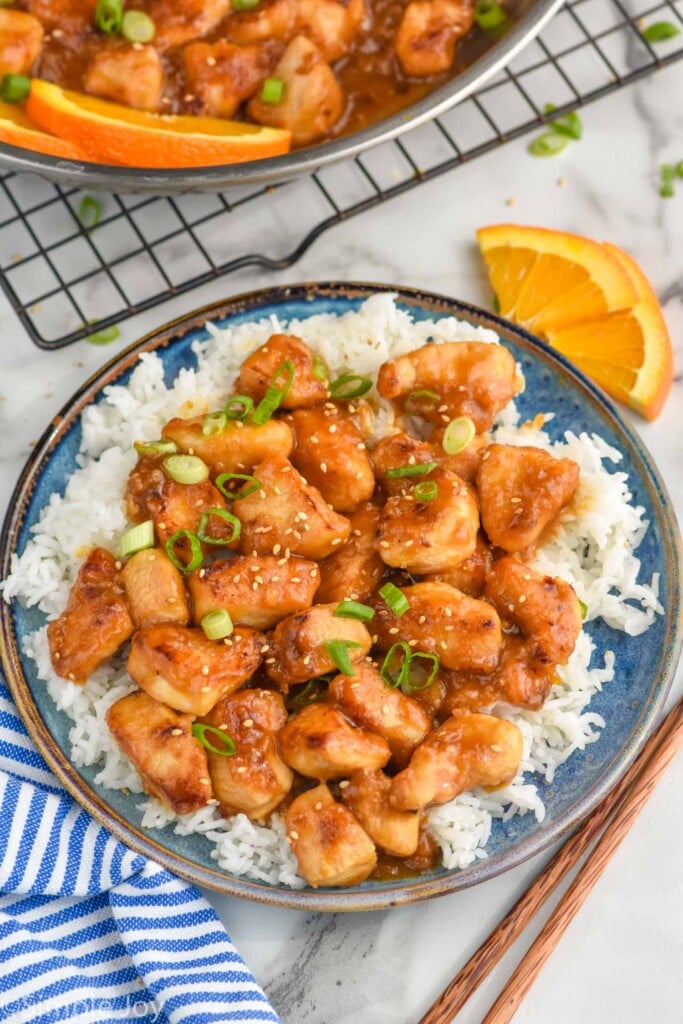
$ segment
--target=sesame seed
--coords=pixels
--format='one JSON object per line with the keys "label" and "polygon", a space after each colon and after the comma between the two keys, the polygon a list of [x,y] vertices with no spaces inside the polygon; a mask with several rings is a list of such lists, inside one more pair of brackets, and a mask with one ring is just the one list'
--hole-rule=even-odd
{"label": "sesame seed", "polygon": [[259,586],[258,582],[253,582],[252,585],[252,589],[255,593],[258,590]]}
{"label": "sesame seed", "polygon": [[274,657],[272,657],[265,660],[265,664],[267,665],[274,664],[276,660]]}
{"label": "sesame seed", "polygon": [[277,542],[273,547],[272,551],[273,555],[277,555],[280,553],[281,549],[281,545]]}
{"label": "sesame seed", "polygon": [[286,547],[285,549],[284,556],[285,554],[285,559],[288,559],[290,557],[291,553],[291,551],[289,547]]}
{"label": "sesame seed", "polygon": [[416,464],[416,457],[413,453],[409,458],[408,462],[411,466]]}
{"label": "sesame seed", "polygon": [[287,560],[287,558],[286,557],[279,559],[276,564],[279,566],[286,564]]}
{"label": "sesame seed", "polygon": [[209,693],[211,688],[211,687],[207,685],[200,688],[200,692],[203,693]]}
{"label": "sesame seed", "polygon": [[205,664],[205,665],[202,666],[201,671],[204,676],[207,676],[209,673],[209,666]]}
{"label": "sesame seed", "polygon": [[359,442],[357,445],[358,450],[362,451],[366,450],[366,446],[364,442]]}
{"label": "sesame seed", "polygon": [[406,541],[404,545],[407,549],[408,548],[414,545],[414,540],[411,539],[411,540]]}
{"label": "sesame seed", "polygon": [[291,577],[290,580],[291,583],[301,583],[302,579],[299,577]]}
{"label": "sesame seed", "polygon": [[259,491],[259,496],[262,500],[266,499],[267,496],[265,491],[262,489],[260,490]]}
{"label": "sesame seed", "polygon": [[274,488],[273,489],[275,494],[280,495],[281,495],[282,491],[281,490],[278,486],[274,486]]}
{"label": "sesame seed", "polygon": [[391,627],[388,631],[390,635],[395,635],[399,633],[399,628],[397,627]]}
{"label": "sesame seed", "polygon": [[237,773],[241,774],[246,773],[248,769],[247,768],[246,766],[241,766],[236,769]]}
{"label": "sesame seed", "polygon": [[122,562],[117,560],[115,563],[115,567],[118,571],[119,570],[122,568]]}
{"label": "sesame seed", "polygon": [[200,570],[198,574],[200,579],[204,578],[204,577],[206,574],[206,570],[202,568]]}
{"label": "sesame seed", "polygon": [[507,607],[510,612],[514,612],[515,608],[515,606],[513,603],[509,603]]}
{"label": "sesame seed", "polygon": [[69,680],[74,681],[75,681],[75,677],[74,673],[69,673],[67,677]]}
{"label": "sesame seed", "polygon": [[254,534],[264,534],[272,531],[273,529],[272,525],[268,526],[258,527],[254,529]]}
{"label": "sesame seed", "polygon": [[532,577],[531,578],[531,574],[525,574],[523,578],[524,578],[525,581],[531,581]]}
{"label": "sesame seed", "polygon": [[352,535],[358,537],[362,536],[362,532],[358,529],[354,529],[352,532]]}
{"label": "sesame seed", "polygon": [[390,547],[390,543],[384,540],[383,540],[379,542],[379,546],[383,548],[388,548]]}
{"label": "sesame seed", "polygon": [[229,728],[228,727],[227,723],[222,723],[217,727],[221,730],[226,730]]}
{"label": "sesame seed", "polygon": [[315,435],[311,435],[310,439],[311,443],[316,444],[320,443],[319,442],[319,438]]}
{"label": "sesame seed", "polygon": [[229,638],[224,638],[223,642],[225,646],[231,647],[233,646],[233,642],[231,638],[227,637]]}
{"label": "sesame seed", "polygon": [[323,474],[327,474],[327,465],[324,461],[320,464],[320,468]]}
{"label": "sesame seed", "polygon": [[254,720],[250,718],[246,718],[242,723],[242,725],[246,728],[251,728],[254,724]]}
{"label": "sesame seed", "polygon": [[360,683],[356,682],[350,684],[350,688],[358,688],[360,685]]}
{"label": "sesame seed", "polygon": [[337,429],[337,428],[336,424],[331,424],[329,427],[329,432],[331,433],[335,433]]}
{"label": "sesame seed", "polygon": [[212,56],[208,56],[206,62],[207,64],[212,67],[216,65],[216,58]]}
{"label": "sesame seed", "polygon": [[297,840],[299,837],[299,833],[293,830],[289,833],[289,838],[293,840]]}
{"label": "sesame seed", "polygon": [[295,539],[300,540],[302,539],[302,534],[299,530],[293,529],[292,532]]}
{"label": "sesame seed", "polygon": [[177,603],[177,599],[174,597],[169,597],[167,598],[166,599],[166,603],[170,605]]}
{"label": "sesame seed", "polygon": [[527,598],[526,594],[521,594],[518,599],[518,603],[522,604],[526,602]]}
{"label": "sesame seed", "polygon": [[335,546],[338,545],[342,543],[342,538],[334,538],[331,542],[331,546]]}
{"label": "sesame seed", "polygon": [[280,580],[280,576],[278,575],[273,575],[271,578],[271,582],[274,583],[279,581]]}
{"label": "sesame seed", "polygon": [[446,606],[444,609],[445,615],[448,617],[452,617],[452,610],[450,607]]}
{"label": "sesame seed", "polygon": [[310,574],[309,574],[311,578],[315,578],[318,574],[318,570],[317,567],[313,567],[310,571]]}
{"label": "sesame seed", "polygon": [[482,455],[481,460],[482,462],[488,460],[491,455],[491,451],[487,451]]}
{"label": "sesame seed", "polygon": [[447,650],[448,646],[445,641],[440,641],[439,645],[443,650]]}
{"label": "sesame seed", "polygon": [[514,504],[521,503],[522,499],[518,497],[513,497],[509,500]]}
{"label": "sesame seed", "polygon": [[418,642],[417,639],[412,639],[408,641],[409,646],[413,647],[417,645]]}
{"label": "sesame seed", "polygon": [[209,779],[206,777],[200,777],[199,780],[200,783],[207,785],[209,784]]}
{"label": "sesame seed", "polygon": [[59,652],[55,652],[53,656],[54,660],[58,661],[59,660],[61,659],[61,655]]}
{"label": "sesame seed", "polygon": [[343,789],[349,786],[350,782],[348,780],[344,780],[339,783],[339,789]]}
{"label": "sesame seed", "polygon": [[384,704],[381,709],[381,711],[383,715],[387,715],[388,714],[390,709],[389,708],[388,704]]}
{"label": "sesame seed", "polygon": [[[184,102],[188,103],[192,102],[195,98],[194,94],[188,93],[183,97],[184,101]],[[136,45],[138,44],[133,44]]]}
{"label": "sesame seed", "polygon": [[270,648],[268,644],[264,644],[260,649],[260,653],[264,654],[268,652]]}
{"label": "sesame seed", "polygon": [[425,615],[421,615],[418,620],[418,624],[423,625],[426,621],[426,617]]}
{"label": "sesame seed", "polygon": [[171,730],[171,736],[178,736],[183,735],[183,730],[180,728],[175,728]]}
{"label": "sesame seed", "polygon": [[313,806],[316,811],[320,811],[323,807],[323,803],[319,801]]}
{"label": "sesame seed", "polygon": [[239,583],[241,579],[241,574],[237,574],[233,579],[234,584],[235,583]]}

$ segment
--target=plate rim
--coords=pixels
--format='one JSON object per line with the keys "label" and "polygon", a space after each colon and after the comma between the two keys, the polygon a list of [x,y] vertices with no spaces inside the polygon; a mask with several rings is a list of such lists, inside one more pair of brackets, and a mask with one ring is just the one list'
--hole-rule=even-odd
{"label": "plate rim", "polygon": [[[683,606],[679,600],[666,614],[668,633],[663,655],[663,672],[656,701],[642,710],[627,740],[627,751],[618,765],[610,764],[550,827],[526,837],[511,849],[479,861],[462,871],[454,870],[434,878],[401,880],[382,889],[364,891],[288,889],[230,875],[219,868],[212,869],[171,851],[119,815],[81,776],[48,730],[21,667],[11,608],[0,596],[0,658],[13,699],[39,752],[73,798],[125,845],[193,883],[227,894],[274,906],[311,911],[375,910],[414,903],[466,889],[515,868],[571,832],[594,808],[632,763],[647,737],[671,687],[683,643]],[[142,352],[160,350],[211,320],[252,312],[257,319],[259,308],[288,301],[311,301],[317,298],[365,298],[378,293],[396,295],[399,301],[442,308],[444,315],[462,316],[478,326],[491,327],[504,340],[518,340],[560,368],[588,396],[624,438],[657,509],[672,560],[669,566],[674,589],[679,593],[683,548],[680,532],[668,490],[646,445],[603,392],[557,351],[522,328],[475,305],[427,290],[383,283],[351,282],[310,282],[268,286],[211,302],[173,319],[133,342],[89,376],[48,424],[23,467],[13,491],[0,534],[0,579],[6,576],[34,483],[45,469],[53,448],[79,417],[83,408],[99,394],[109,373],[121,374],[136,362]]]}

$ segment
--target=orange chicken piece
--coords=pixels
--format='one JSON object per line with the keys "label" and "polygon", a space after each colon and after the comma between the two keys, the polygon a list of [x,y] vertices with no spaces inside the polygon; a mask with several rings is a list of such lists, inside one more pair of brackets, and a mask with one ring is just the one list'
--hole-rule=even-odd
{"label": "orange chicken piece", "polygon": [[294,770],[305,776],[321,780],[328,780],[343,777],[360,768],[381,768],[390,760],[391,752],[386,740],[370,731],[352,726],[338,710],[321,703],[316,703],[308,706],[294,715],[279,733],[279,742],[282,759]]}
{"label": "orange chicken piece", "polygon": [[[256,404],[262,399],[283,364],[291,363],[293,370],[290,385],[280,407],[289,410],[314,406],[329,397],[327,374],[324,364],[298,336],[283,334],[275,334],[243,362],[235,387],[237,393],[250,396]],[[285,369],[274,386],[282,388],[287,383],[288,375]]]}
{"label": "orange chicken piece", "polygon": [[291,804],[286,815],[287,835],[298,861],[301,873],[313,888],[320,886],[349,886],[360,883],[370,875],[376,864],[376,853],[373,843],[348,808],[336,802],[326,785],[320,785],[299,795]]}
{"label": "orange chicken piece", "polygon": [[352,663],[359,663],[368,653],[372,644],[371,636],[364,624],[354,619],[335,616],[336,604],[320,604],[296,613],[284,619],[277,625],[270,638],[270,654],[266,661],[266,671],[278,686],[286,692],[290,686],[338,669],[326,645],[338,641],[348,644],[348,655]]}
{"label": "orange chicken piece", "polygon": [[172,563],[161,548],[153,548],[137,552],[128,560],[121,573],[127,604],[132,620],[137,628],[168,622],[186,626],[190,620],[189,606],[181,572]]}
{"label": "orange chicken piece", "polygon": [[420,831],[420,817],[418,813],[396,810],[389,804],[389,795],[392,783],[391,779],[380,770],[365,769],[354,772],[341,790],[342,800],[348,806],[372,841],[378,847],[390,855],[401,857],[411,857],[417,850]]}

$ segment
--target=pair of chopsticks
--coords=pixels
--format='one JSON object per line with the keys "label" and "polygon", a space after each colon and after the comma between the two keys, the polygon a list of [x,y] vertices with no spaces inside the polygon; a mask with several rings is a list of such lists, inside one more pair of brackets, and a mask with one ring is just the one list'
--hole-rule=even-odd
{"label": "pair of chopsticks", "polygon": [[580,827],[568,840],[451,982],[418,1024],[451,1024],[461,1008],[512,945],[568,872],[576,865],[593,841],[602,833],[585,861],[584,866],[511,976],[505,988],[481,1024],[508,1024],[566,929],[594,886],[683,741],[683,699],[665,717],[627,772]]}

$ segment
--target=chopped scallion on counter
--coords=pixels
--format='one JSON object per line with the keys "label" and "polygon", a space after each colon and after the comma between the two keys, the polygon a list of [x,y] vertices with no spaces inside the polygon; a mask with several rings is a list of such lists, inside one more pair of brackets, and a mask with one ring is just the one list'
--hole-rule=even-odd
{"label": "chopped scallion on counter", "polygon": [[676,170],[674,165],[666,163],[660,166],[660,184],[659,193],[661,197],[666,198],[674,197],[675,191],[675,182]]}
{"label": "chopped scallion on counter", "polygon": [[[556,133],[567,136],[572,139],[577,140],[582,139],[583,127],[581,119],[579,115],[576,111],[572,111],[564,115],[549,122],[550,125]],[[542,110],[545,115],[553,113],[556,109],[555,104],[547,103]]]}
{"label": "chopped scallion on counter", "polygon": [[84,195],[78,207],[77,216],[80,223],[87,231],[92,231],[100,222],[102,215],[102,206],[100,201],[96,198],[90,195]]}
{"label": "chopped scallion on counter", "polygon": [[642,32],[643,38],[650,43],[659,43],[674,38],[680,34],[680,28],[674,23],[667,21],[660,21],[647,26]]}
{"label": "chopped scallion on counter", "polygon": [[189,485],[199,483],[209,478],[209,469],[199,456],[179,454],[167,457],[162,464],[164,471],[168,477],[178,483]]}
{"label": "chopped scallion on counter", "polygon": [[344,600],[338,604],[333,613],[334,616],[339,617],[355,619],[365,622],[370,621],[374,618],[375,612],[373,608],[359,602],[351,600]]}
{"label": "chopped scallion on counter", "polygon": [[553,131],[544,133],[533,140],[528,144],[528,151],[531,155],[539,157],[552,157],[564,150],[570,141],[568,136]]}
{"label": "chopped scallion on counter", "polygon": [[399,617],[409,610],[410,604],[402,591],[392,583],[388,581],[379,591],[381,597],[393,613]]}
{"label": "chopped scallion on counter", "polygon": [[[193,723],[191,727],[192,735],[210,752],[222,756],[233,756],[237,750],[234,740],[224,731],[204,723]],[[220,746],[215,746],[212,740],[215,736],[220,742]],[[207,739],[207,734],[211,735],[212,739]]]}
{"label": "chopped scallion on counter", "polygon": [[223,609],[219,609],[207,613],[201,620],[201,626],[208,639],[215,640],[223,639],[231,635],[233,631],[233,622],[227,610]]}
{"label": "chopped scallion on counter", "polygon": [[120,329],[115,325],[108,326],[87,336],[84,340],[92,344],[101,345],[108,344],[116,340],[120,337]]}
{"label": "chopped scallion on counter", "polygon": [[349,650],[363,647],[360,643],[354,641],[340,640],[329,640],[325,642],[325,647],[329,656],[340,672],[345,675],[351,677],[356,675],[354,667],[349,655]]}
{"label": "chopped scallion on counter", "polygon": [[[192,531],[181,529],[172,535],[165,543],[165,551],[171,562],[182,572],[188,573],[200,568],[203,561],[203,554],[201,544],[198,538]],[[190,557],[187,562],[183,562],[176,553],[175,549],[176,545],[184,544],[186,541],[189,545],[190,549]]]}
{"label": "chopped scallion on counter", "polygon": [[139,551],[153,547],[155,542],[154,525],[152,519],[135,525],[125,531],[121,538],[120,545],[120,558],[126,558],[134,554]]}
{"label": "chopped scallion on counter", "polygon": [[[241,522],[235,515],[221,508],[210,508],[203,512],[200,518],[197,530],[197,538],[203,543],[216,546],[226,546],[239,539],[241,532]],[[223,520],[232,528],[232,534],[227,538],[218,538],[212,536],[206,532],[211,517]]]}

